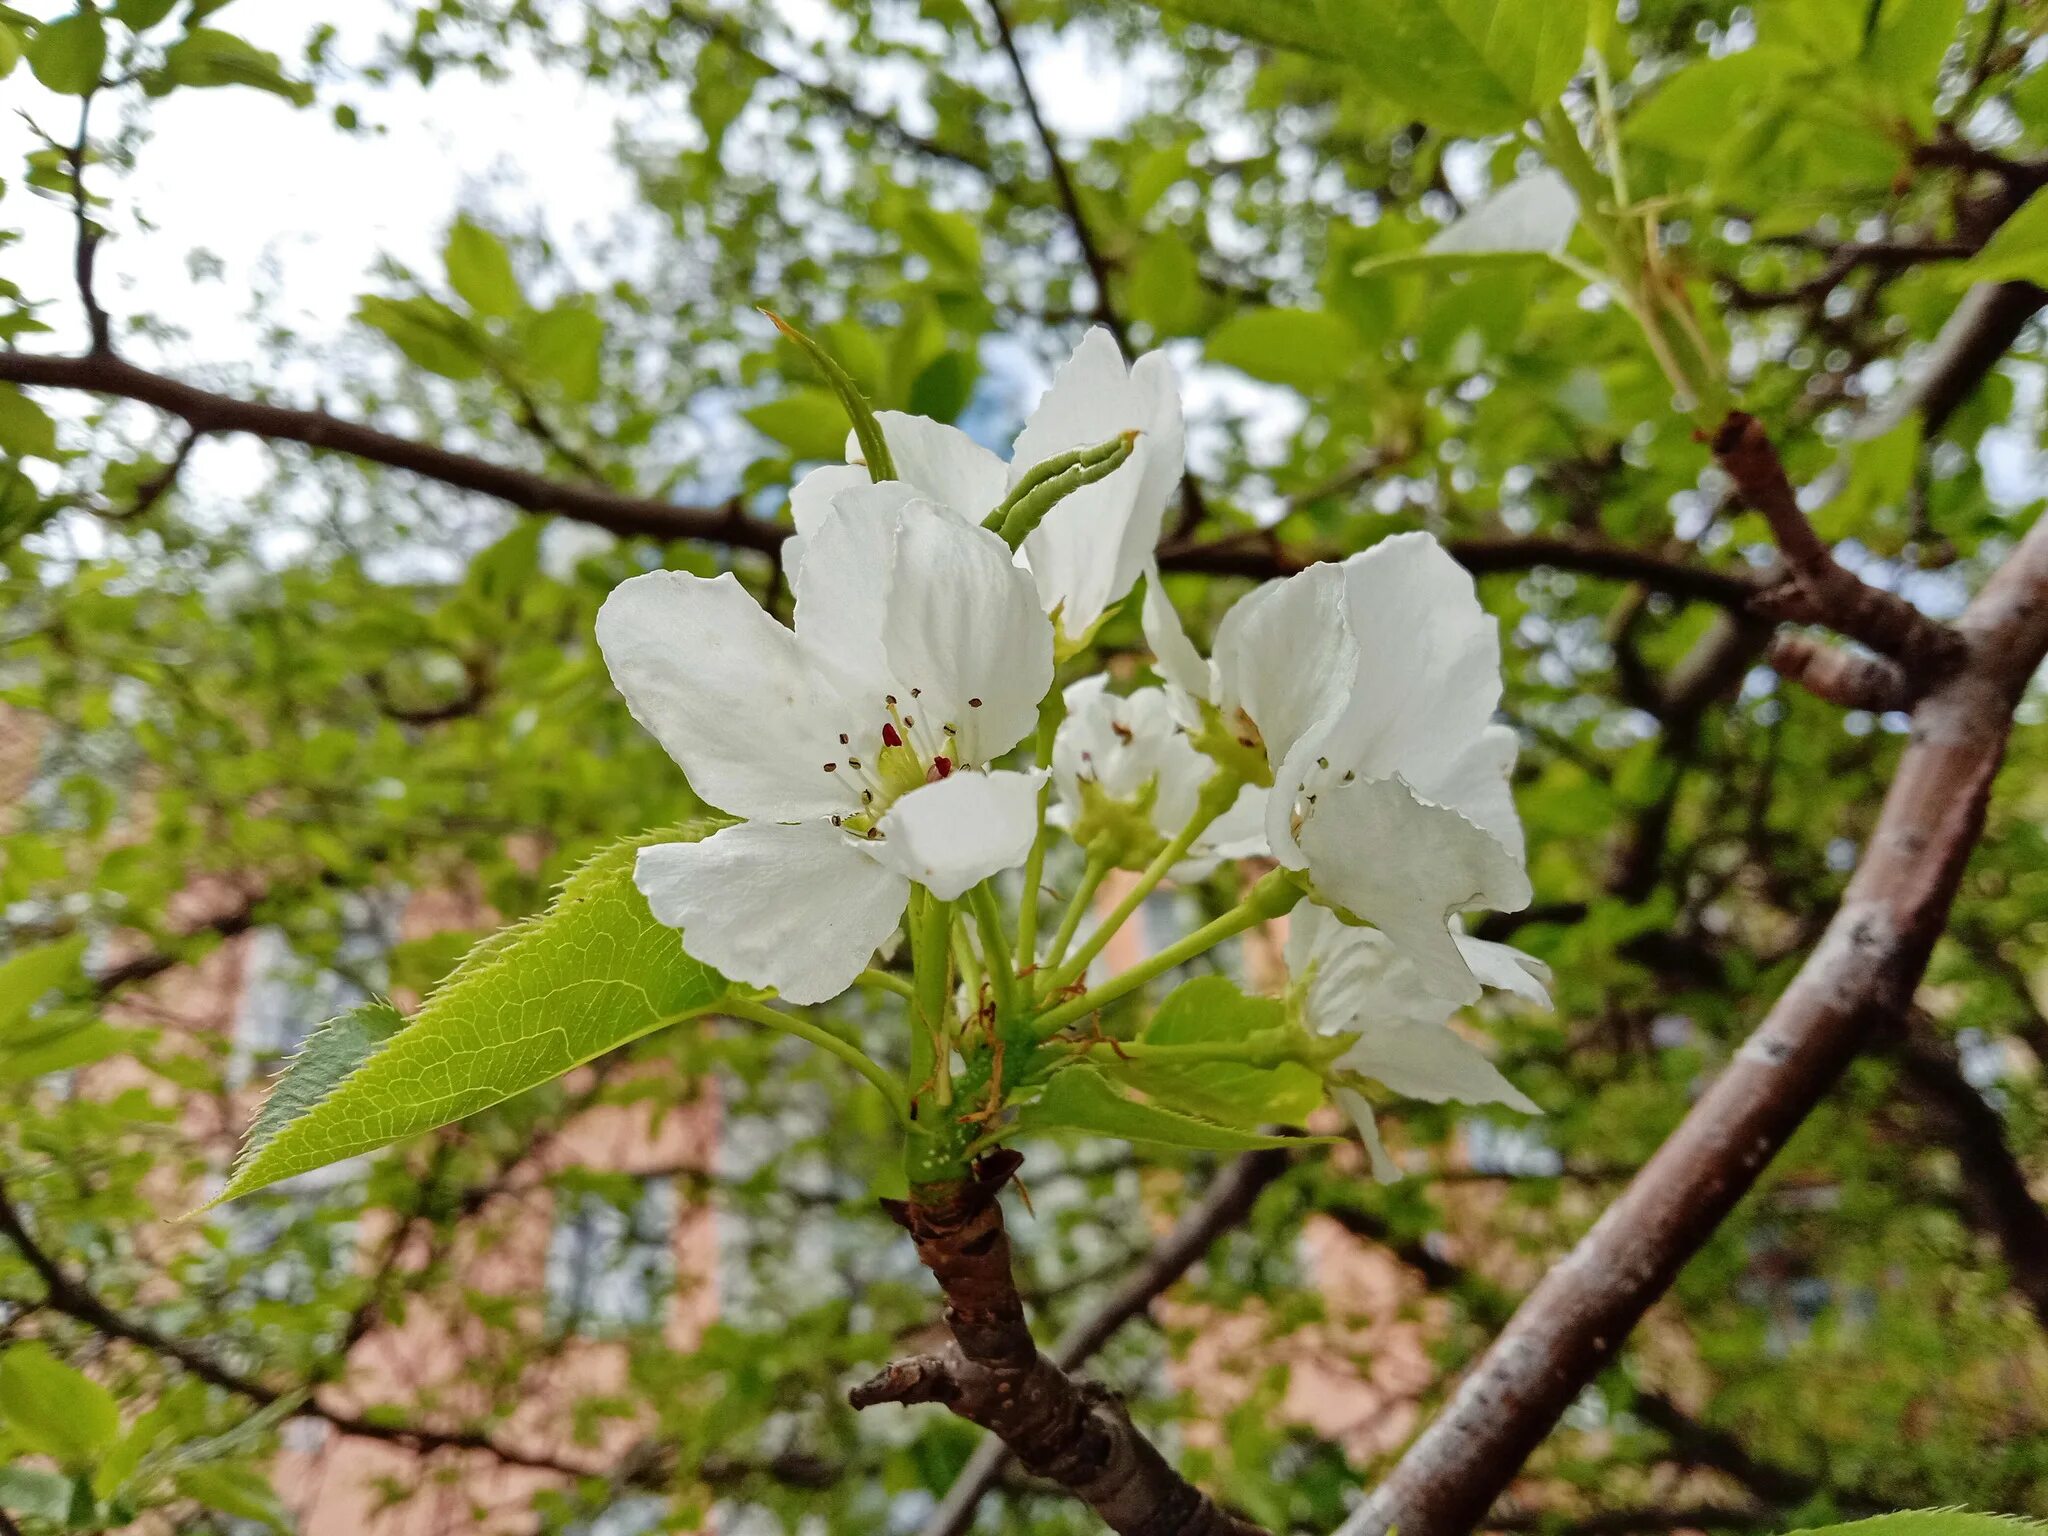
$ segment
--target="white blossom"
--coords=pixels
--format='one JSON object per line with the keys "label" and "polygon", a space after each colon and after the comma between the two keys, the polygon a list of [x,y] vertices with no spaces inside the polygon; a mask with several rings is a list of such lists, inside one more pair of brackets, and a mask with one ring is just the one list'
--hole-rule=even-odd
{"label": "white blossom", "polygon": [[1266,810],[1271,853],[1285,867],[1306,870],[1317,899],[1374,924],[1412,961],[1422,986],[1455,1005],[1476,999],[1481,985],[1449,929],[1453,913],[1476,908],[1519,909],[1530,900],[1522,834],[1508,786],[1518,741],[1511,729],[1491,723],[1501,690],[1497,626],[1480,606],[1469,575],[1426,534],[1402,534],[1340,563],[1322,563],[1257,589],[1230,609],[1219,626],[1213,660],[1202,662],[1153,574],[1142,612],[1159,668],[1193,713],[1212,705],[1217,723],[1245,749],[1262,752],[1274,779]]}
{"label": "white blossom", "polygon": [[[1160,534],[1163,516],[1184,468],[1184,430],[1176,376],[1163,354],[1150,353],[1128,368],[1109,332],[1096,326],[1059,370],[1017,439],[1009,464],[955,427],[898,411],[876,413],[899,480],[967,522],[978,525],[1034,466],[1066,452],[1103,443],[1130,429],[1140,433],[1129,460],[1110,475],[1063,498],[1024,541],[1017,558],[1031,571],[1044,611],[1057,617],[1064,635],[1078,641],[1091,632],[1106,610],[1135,585]],[[785,546],[785,566],[795,571],[808,559],[809,542],[839,493],[869,482],[856,441],[849,435],[846,465],[826,465],[807,474],[790,492],[797,532]]]}
{"label": "white blossom", "polygon": [[[1414,963],[1378,930],[1347,925],[1322,907],[1303,905],[1292,914],[1286,947],[1287,967],[1301,991],[1306,1022],[1321,1035],[1355,1036],[1355,1042],[1331,1067],[1369,1077],[1401,1095],[1431,1103],[1501,1104],[1528,1113],[1540,1113],[1537,1105],[1507,1080],[1478,1047],[1447,1025],[1454,1007],[1425,987]],[[1516,949],[1456,932],[1452,940],[1477,979],[1540,1008],[1548,1008],[1547,967]],[[1380,1179],[1392,1179],[1396,1172],[1381,1143],[1370,1104],[1356,1089],[1338,1085],[1333,1095],[1356,1123]]]}
{"label": "white blossom", "polygon": [[727,573],[711,580],[669,570],[631,578],[611,594],[597,618],[598,644],[635,717],[663,744],[703,801],[742,820],[700,842],[656,845],[640,851],[635,878],[658,920],[683,929],[691,954],[735,979],[775,988],[792,1002],[821,1002],[846,988],[897,926],[913,880],[948,901],[996,871],[1023,863],[1036,832],[1038,775],[987,768],[1035,727],[1039,702],[1052,680],[1052,629],[1001,538],[953,516],[901,483],[844,487],[812,529],[809,553],[794,577],[795,629],[783,627]]}
{"label": "white blossom", "polygon": [[[1218,771],[1214,761],[1195,749],[1166,689],[1145,687],[1122,696],[1109,692],[1107,675],[1097,674],[1071,684],[1065,694],[1066,713],[1055,738],[1051,768],[1057,799],[1048,819],[1069,831],[1087,829],[1090,814],[1107,806],[1132,817],[1142,817],[1157,844],[1170,840],[1193,818],[1202,786]],[[1201,878],[1218,861],[1265,854],[1265,793],[1255,786],[1244,785],[1230,809],[1204,829],[1171,876],[1181,880]]]}

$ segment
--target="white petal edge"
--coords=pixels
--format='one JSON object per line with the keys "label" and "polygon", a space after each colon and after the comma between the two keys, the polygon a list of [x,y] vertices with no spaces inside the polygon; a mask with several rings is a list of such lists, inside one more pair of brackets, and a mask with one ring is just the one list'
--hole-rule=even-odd
{"label": "white petal edge", "polygon": [[884,838],[865,847],[877,862],[932,891],[941,900],[954,900],[990,875],[1024,864],[1036,834],[1038,790],[1044,776],[1040,771],[961,772],[913,791],[896,801],[877,824]]}
{"label": "white petal edge", "polygon": [[658,922],[681,929],[688,954],[734,980],[772,988],[793,1003],[819,1003],[843,993],[895,929],[907,901],[908,883],[867,856],[863,845],[826,823],[747,822],[722,829],[701,842],[658,844],[639,851],[634,879]]}

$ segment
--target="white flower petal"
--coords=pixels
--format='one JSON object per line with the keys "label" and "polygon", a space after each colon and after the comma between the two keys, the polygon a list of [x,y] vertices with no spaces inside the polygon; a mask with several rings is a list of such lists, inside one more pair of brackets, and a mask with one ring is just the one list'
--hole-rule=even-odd
{"label": "white flower petal", "polygon": [[882,715],[881,699],[895,688],[884,641],[888,596],[902,511],[918,494],[900,481],[863,484],[838,493],[834,506],[809,537],[805,565],[793,574],[795,631],[818,671],[836,678],[841,689],[852,695],[857,721],[878,731]]}
{"label": "white flower petal", "polygon": [[1470,1104],[1500,1103],[1527,1113],[1541,1113],[1538,1106],[1510,1082],[1476,1046],[1444,1024],[1401,1022],[1369,1026],[1335,1064],[1340,1068],[1356,1071],[1383,1084],[1398,1094],[1431,1103],[1453,1101]]}
{"label": "white flower petal", "polygon": [[1196,844],[1198,850],[1223,859],[1238,859],[1269,856],[1269,846],[1266,829],[1268,791],[1263,787],[1247,784],[1241,787],[1231,807],[1205,830]]}
{"label": "white flower petal", "polygon": [[899,411],[881,411],[876,415],[893,458],[896,477],[970,522],[978,524],[1005,497],[1010,479],[1006,463],[956,427]]}
{"label": "white flower petal", "polygon": [[1478,906],[1511,911],[1526,905],[1532,895],[1522,866],[1497,839],[1456,812],[1418,799],[1401,780],[1361,780],[1324,789],[1300,828],[1299,847],[1318,895],[1378,927],[1413,964],[1425,990],[1459,1005],[1476,999],[1481,990],[1448,925],[1453,913]]}
{"label": "white flower petal", "polygon": [[907,882],[868,857],[862,844],[826,823],[748,822],[722,829],[701,842],[654,845],[639,852],[634,879],[658,921],[681,929],[688,953],[733,979],[776,989],[784,998],[797,1003],[820,1003],[845,990],[895,929],[908,897]]}
{"label": "white flower petal", "polygon": [[1361,778],[1384,779],[1398,774],[1417,787],[1441,783],[1491,720],[1501,692],[1498,625],[1479,604],[1471,577],[1428,534],[1410,533],[1387,539],[1341,565],[1345,594],[1345,620],[1357,652],[1345,707],[1317,750],[1341,770],[1355,770]]}
{"label": "white flower petal", "polygon": [[762,610],[730,572],[709,580],[671,570],[630,578],[609,595],[596,620],[596,637],[613,678],[636,718],[682,767],[694,791],[707,803],[738,816],[798,819],[845,809],[846,790],[823,771],[844,705],[826,680],[816,675],[795,635]]}
{"label": "white flower petal", "polygon": [[1145,575],[1146,584],[1141,610],[1143,633],[1155,658],[1157,670],[1169,683],[1194,699],[1209,700],[1213,690],[1211,670],[1188,636],[1165,591],[1156,562],[1149,562]]}
{"label": "white flower petal", "polygon": [[1428,241],[1424,249],[1433,253],[1477,254],[1511,252],[1562,253],[1577,221],[1579,205],[1569,185],[1560,173],[1546,167],[1500,188]]}
{"label": "white flower petal", "polygon": [[[1256,725],[1279,782],[1291,790],[1298,776],[1284,773],[1294,759],[1306,755],[1349,698],[1357,668],[1357,651],[1347,622],[1343,570],[1338,566],[1321,562],[1290,577],[1261,586],[1235,604],[1219,624],[1214,656],[1217,702],[1227,719],[1240,708]],[[1292,839],[1277,837],[1272,845],[1279,858]]]}
{"label": "white flower petal", "polygon": [[1513,947],[1460,934],[1455,941],[1474,975],[1484,986],[1507,992],[1546,1011],[1552,1005],[1548,990],[1549,968],[1544,963]]}
{"label": "white flower petal", "polygon": [[782,565],[787,576],[793,583],[800,574],[810,539],[831,511],[833,498],[840,492],[871,483],[867,470],[861,465],[826,465],[812,470],[795,483],[790,492],[790,505],[796,532],[785,539],[781,549]]}
{"label": "white flower petal", "polygon": [[955,725],[965,760],[979,767],[1012,747],[1036,727],[1039,704],[1053,680],[1052,630],[1035,598],[1029,575],[1014,565],[1007,545],[992,532],[968,525],[924,502],[912,502],[902,511],[894,567],[887,591],[886,647],[895,677],[922,692],[917,701],[903,700],[923,730]]}
{"label": "white flower petal", "polygon": [[1131,590],[1158,539],[1163,513],[1184,468],[1184,431],[1177,382],[1168,361],[1154,353],[1128,372],[1115,341],[1104,328],[1092,328],[1052,383],[1017,440],[1011,470],[1012,484],[1035,465],[1058,454],[1107,441],[1121,432],[1135,429],[1141,434],[1131,459],[1111,475],[1062,499],[1026,541],[1024,550],[1047,612],[1059,611],[1065,633],[1076,638],[1091,630],[1107,607]]}
{"label": "white flower petal", "polygon": [[884,839],[865,845],[872,858],[927,888],[942,900],[953,900],[994,873],[1024,864],[1036,834],[1038,789],[1044,778],[1041,772],[1000,771],[991,773],[961,772],[914,790],[894,803],[877,824]]}
{"label": "white flower petal", "polygon": [[1495,836],[1519,863],[1525,859],[1525,839],[1512,794],[1511,777],[1520,746],[1519,736],[1511,726],[1490,724],[1437,773],[1408,779],[1422,798],[1452,808]]}
{"label": "white flower petal", "polygon": [[1353,1089],[1337,1088],[1334,1094],[1336,1101],[1353,1120],[1368,1154],[1374,1178],[1381,1183],[1395,1183],[1401,1176],[1401,1171],[1388,1154],[1378,1131],[1375,1116],[1369,1101]]}

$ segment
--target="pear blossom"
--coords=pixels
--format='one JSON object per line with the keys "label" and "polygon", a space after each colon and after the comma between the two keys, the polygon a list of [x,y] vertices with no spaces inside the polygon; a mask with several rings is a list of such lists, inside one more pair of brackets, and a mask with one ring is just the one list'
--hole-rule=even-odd
{"label": "pear blossom", "polygon": [[[1165,688],[1147,687],[1122,696],[1109,692],[1107,675],[1097,674],[1071,684],[1065,694],[1066,714],[1055,737],[1051,768],[1057,800],[1047,819],[1083,838],[1107,817],[1123,817],[1136,824],[1120,837],[1123,867],[1139,868],[1194,817],[1201,788],[1218,770],[1214,761],[1196,750]],[[1265,791],[1245,784],[1231,807],[1204,830],[1170,874],[1180,880],[1201,878],[1218,861],[1265,854]]]}
{"label": "pear blossom", "polygon": [[612,676],[634,715],[681,766],[700,799],[741,820],[699,842],[653,845],[639,852],[635,880],[658,921],[682,929],[692,955],[735,979],[773,988],[792,1002],[823,1002],[846,988],[897,927],[913,882],[950,901],[993,873],[1023,863],[1036,834],[1039,775],[988,767],[1034,728],[1040,699],[1052,683],[1052,629],[1004,541],[942,509],[904,483],[845,487],[811,532],[809,554],[794,576],[794,630],[765,612],[729,573],[709,579],[667,570],[630,578],[610,595],[597,618],[597,637]]}
{"label": "pear blossom", "polygon": [[[1113,473],[1062,498],[1025,540],[1016,558],[1030,570],[1042,606],[1072,641],[1089,635],[1109,607],[1135,585],[1159,537],[1165,510],[1184,471],[1184,429],[1176,375],[1162,353],[1147,354],[1128,368],[1111,333],[1097,326],[1085,336],[1029,417],[1008,464],[956,427],[895,410],[876,413],[899,480],[964,521],[978,525],[1034,466],[1073,450],[1093,446],[1132,429],[1140,433],[1129,459]],[[870,481],[857,441],[849,434],[846,465],[826,465],[807,474],[791,490],[791,506],[797,532],[785,545],[785,567],[799,570],[814,534],[840,493]]]}
{"label": "pear blossom", "polygon": [[1456,1005],[1477,999],[1482,985],[1449,929],[1453,913],[1474,908],[1519,909],[1530,900],[1522,835],[1508,783],[1518,744],[1513,730],[1491,723],[1501,690],[1497,626],[1480,606],[1470,577],[1425,533],[1392,537],[1340,563],[1325,562],[1251,592],[1224,616],[1208,663],[1190,642],[1154,574],[1148,583],[1142,612],[1148,641],[1185,714],[1219,727],[1227,749],[1262,759],[1274,782],[1267,801],[1267,835],[1273,856],[1286,868],[1305,870],[1316,899],[1375,925],[1410,959],[1425,990]]}
{"label": "pear blossom", "polygon": [[[1447,1025],[1454,1007],[1425,987],[1416,966],[1380,931],[1348,925],[1322,907],[1303,905],[1291,916],[1285,954],[1310,1028],[1328,1036],[1356,1035],[1355,1043],[1332,1063],[1332,1071],[1354,1073],[1376,1080],[1400,1095],[1430,1103],[1502,1104],[1526,1113],[1540,1113],[1538,1106],[1506,1079],[1478,1047]],[[1546,966],[1519,950],[1454,932],[1453,941],[1478,980],[1542,1009],[1549,1007]],[[1337,1085],[1332,1095],[1355,1121],[1379,1179],[1390,1180],[1398,1174],[1380,1139],[1370,1103],[1354,1088]]]}

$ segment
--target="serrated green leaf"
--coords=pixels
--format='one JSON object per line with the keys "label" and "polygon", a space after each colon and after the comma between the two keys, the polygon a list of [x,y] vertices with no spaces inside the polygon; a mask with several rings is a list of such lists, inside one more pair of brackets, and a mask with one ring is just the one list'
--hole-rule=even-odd
{"label": "serrated green leaf", "polygon": [[1353,0],[1319,0],[1320,22],[1371,87],[1440,130],[1464,135],[1508,131],[1556,101],[1584,60],[1588,7],[1573,0],[1384,0],[1368,6]]}
{"label": "serrated green leaf", "polygon": [[2043,1530],[2042,1523],[2018,1517],[1982,1514],[1956,1508],[1893,1513],[1842,1524],[1804,1529],[1789,1536],[2026,1536]]}
{"label": "serrated green leaf", "polygon": [[[1101,1067],[1162,1105],[1213,1120],[1250,1129],[1274,1123],[1299,1124],[1323,1101],[1323,1088],[1318,1076],[1295,1062],[1270,1068],[1225,1061],[1192,1064],[1110,1057]],[[1243,1040],[1257,1034],[1287,1028],[1286,1005],[1278,998],[1246,996],[1228,977],[1213,975],[1189,979],[1166,997],[1138,1038],[1150,1045],[1179,1046]]]}
{"label": "serrated green leaf", "polygon": [[1233,1151],[1299,1144],[1299,1138],[1277,1137],[1245,1130],[1153,1103],[1144,1103],[1120,1094],[1102,1072],[1090,1065],[1073,1065],[1052,1076],[1039,1098],[1021,1109],[1015,1126],[1019,1132],[1078,1130],[1149,1144],[1211,1150]]}
{"label": "serrated green leaf", "polygon": [[501,317],[516,314],[525,307],[522,291],[506,246],[498,236],[464,217],[455,220],[444,246],[443,260],[451,288],[478,314]]}
{"label": "serrated green leaf", "polygon": [[[895,470],[888,445],[872,409],[857,383],[831,354],[810,337],[770,311],[767,315],[779,332],[803,354],[821,374],[846,415],[873,481],[895,479]],[[835,448],[806,457],[834,457]],[[760,425],[753,412],[748,412],[748,419]]]}
{"label": "serrated green leaf", "polygon": [[55,19],[37,29],[25,52],[35,79],[55,93],[81,96],[96,88],[108,53],[103,20],[96,12],[82,11]]}
{"label": "serrated green leaf", "polygon": [[698,840],[716,829],[702,821],[625,840],[594,857],[570,877],[548,910],[482,941],[412,1018],[394,1031],[389,1008],[356,1011],[317,1032],[272,1090],[229,1183],[214,1204],[457,1120],[554,1078],[618,1046],[673,1023],[714,1010],[733,990],[723,977],[685,954],[675,931],[654,921],[632,879],[638,849],[656,842]]}
{"label": "serrated green leaf", "polygon": [[0,1354],[0,1414],[17,1442],[49,1456],[71,1471],[88,1469],[118,1438],[122,1429],[117,1402],[108,1390],[55,1357],[42,1343],[33,1341],[13,1344]]}
{"label": "serrated green leaf", "polygon": [[88,939],[81,933],[22,951],[0,964],[0,1035],[5,1035],[29,1016],[31,1008],[47,994],[73,980],[80,970]]}

